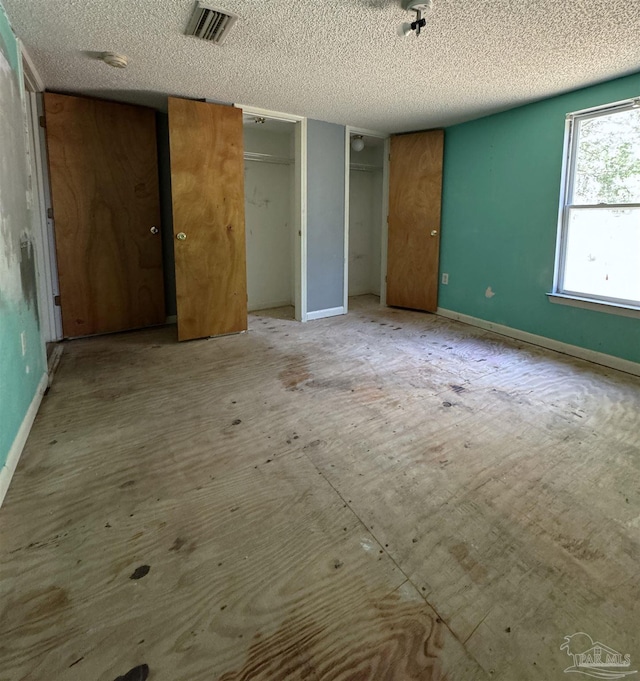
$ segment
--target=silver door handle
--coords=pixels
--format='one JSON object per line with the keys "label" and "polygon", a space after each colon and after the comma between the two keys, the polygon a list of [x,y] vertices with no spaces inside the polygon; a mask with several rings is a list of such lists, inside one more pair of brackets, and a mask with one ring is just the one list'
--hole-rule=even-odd
{"label": "silver door handle", "polygon": [[176,235],[176,239],[182,241],[186,240],[187,236],[184,232],[181,232]]}
{"label": "silver door handle", "polygon": [[438,232],[437,230],[431,230],[430,234],[432,235],[430,236],[435,236],[439,233]]}
{"label": "silver door handle", "polygon": [[159,229],[155,226],[153,226],[150,228],[150,232],[155,235],[159,233]]}

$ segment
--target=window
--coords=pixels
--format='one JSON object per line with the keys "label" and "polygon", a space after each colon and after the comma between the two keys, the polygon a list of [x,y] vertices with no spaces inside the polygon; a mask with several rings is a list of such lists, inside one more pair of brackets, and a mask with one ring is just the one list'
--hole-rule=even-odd
{"label": "window", "polygon": [[568,115],[565,148],[565,163],[554,289],[556,295],[625,307],[640,308],[640,99]]}

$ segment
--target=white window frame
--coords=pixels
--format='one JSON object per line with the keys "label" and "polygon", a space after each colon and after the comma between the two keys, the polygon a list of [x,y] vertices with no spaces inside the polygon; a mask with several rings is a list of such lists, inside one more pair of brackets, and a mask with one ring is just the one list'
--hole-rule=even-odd
{"label": "white window frame", "polygon": [[566,117],[558,224],[553,289],[548,295],[551,302],[586,308],[625,316],[640,317],[640,301],[633,301],[586,294],[565,289],[563,284],[566,255],[568,224],[570,209],[575,208],[603,209],[610,208],[640,208],[639,203],[610,204],[574,204],[569,202],[573,194],[577,152],[576,135],[577,125],[582,121],[591,119],[640,107],[640,97],[638,97],[601,106],[569,113]]}

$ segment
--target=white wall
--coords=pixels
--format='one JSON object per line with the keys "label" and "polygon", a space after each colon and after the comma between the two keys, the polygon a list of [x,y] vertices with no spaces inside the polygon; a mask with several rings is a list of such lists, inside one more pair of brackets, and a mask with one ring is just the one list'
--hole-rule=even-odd
{"label": "white wall", "polygon": [[[247,265],[248,309],[255,310],[293,304],[294,286],[294,259],[292,234],[294,229],[294,184],[293,165],[245,160],[245,206]],[[291,134],[274,132],[256,127],[246,127],[244,136],[245,152],[268,154],[282,158],[293,158],[292,150],[294,126],[291,124]]]}
{"label": "white wall", "polygon": [[383,147],[366,147],[362,152],[351,152],[351,164],[365,164],[369,166],[377,166],[375,170],[362,170],[352,167],[350,171],[349,190],[349,280],[348,292],[350,296],[371,293],[380,296],[383,181],[382,163]]}
{"label": "white wall", "polygon": [[286,129],[271,130],[255,124],[249,123],[245,123],[243,131],[244,150],[249,152],[265,154],[293,159],[294,153],[294,123],[288,124],[282,124],[282,129],[286,125]]}
{"label": "white wall", "polygon": [[350,169],[349,190],[350,194],[349,207],[349,296],[372,293],[372,277],[374,242],[373,237],[373,181],[374,177],[372,172]]}

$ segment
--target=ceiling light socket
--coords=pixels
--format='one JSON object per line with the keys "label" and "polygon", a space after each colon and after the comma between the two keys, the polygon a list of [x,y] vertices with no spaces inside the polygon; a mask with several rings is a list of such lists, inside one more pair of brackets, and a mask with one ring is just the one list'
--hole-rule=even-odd
{"label": "ceiling light socket", "polygon": [[402,6],[405,10],[418,12],[419,11],[423,12],[427,12],[432,9],[433,4],[433,0],[403,0]]}
{"label": "ceiling light socket", "polygon": [[111,52],[104,52],[102,56],[102,60],[107,64],[115,68],[126,68],[128,64],[128,59],[126,56]]}
{"label": "ceiling light socket", "polygon": [[416,36],[420,36],[421,32],[426,27],[426,20],[423,15],[431,11],[433,4],[433,0],[402,0],[402,6],[404,10],[415,12],[415,20],[411,22],[406,22],[400,25],[397,32],[402,37],[406,37],[415,31]]}

